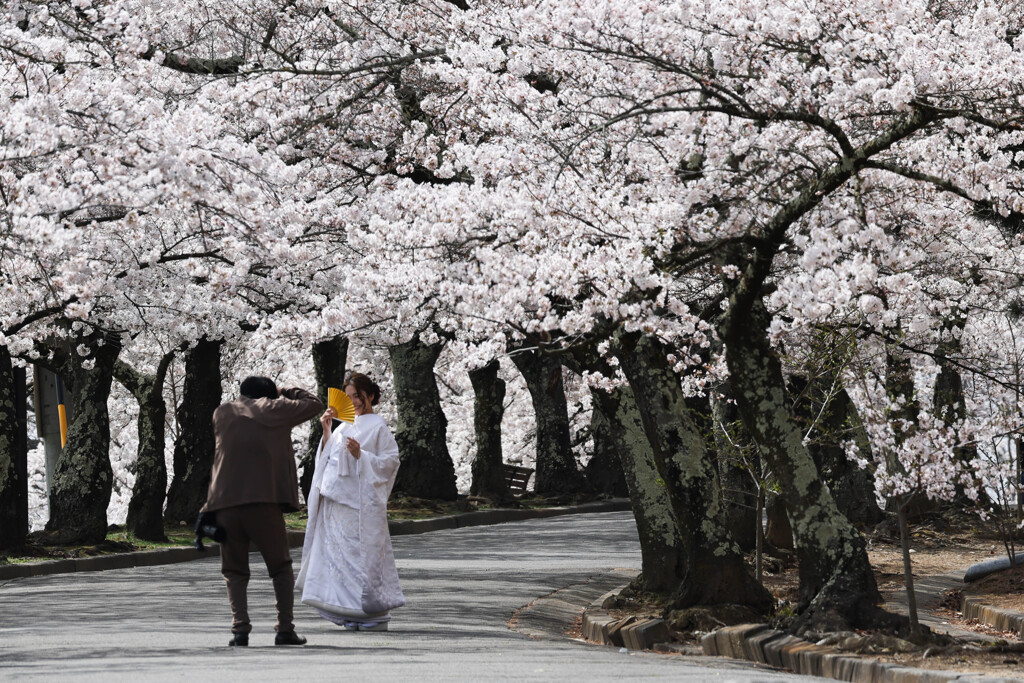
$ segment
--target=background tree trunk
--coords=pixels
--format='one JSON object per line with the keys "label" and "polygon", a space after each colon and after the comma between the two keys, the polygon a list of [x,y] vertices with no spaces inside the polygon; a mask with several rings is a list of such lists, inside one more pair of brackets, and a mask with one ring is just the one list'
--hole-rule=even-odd
{"label": "background tree trunk", "polygon": [[838,508],[852,523],[871,526],[884,519],[884,512],[877,504],[873,476],[869,470],[861,468],[847,456],[842,443],[853,437],[863,458],[872,461],[869,441],[854,404],[837,377],[817,377],[810,385],[804,377],[791,377],[788,389],[793,400],[794,412],[801,431],[809,436],[808,449],[821,477],[828,487]]}
{"label": "background tree trunk", "polygon": [[27,464],[27,398],[25,369],[13,366],[10,354],[6,346],[0,346],[0,551],[21,547],[24,543],[29,530]]}
{"label": "background tree trunk", "polygon": [[592,415],[589,429],[593,445],[592,455],[583,472],[588,488],[596,493],[619,497],[630,495],[620,456],[620,445],[614,432],[619,428],[612,416],[605,414],[603,404],[593,401],[592,406]]}
{"label": "background tree trunk", "polygon": [[768,342],[767,333],[770,316],[758,296],[747,305],[738,306],[734,297],[720,329],[727,348],[726,358],[737,404],[747,430],[755,440],[778,480],[793,532],[798,559],[800,580],[797,629],[841,630],[868,623],[879,616],[876,606],[881,600],[868,559],[864,540],[837,507],[806,448],[786,393],[781,364]]}
{"label": "background tree trunk", "polygon": [[[312,356],[318,396],[326,406],[327,402],[328,387],[342,389],[345,377],[349,342],[346,337],[340,335],[312,344]],[[308,501],[309,493],[315,468],[314,458],[322,435],[322,427],[318,418],[312,422],[306,451],[300,459],[300,470],[299,483],[304,499]]]}
{"label": "background tree trunk", "polygon": [[458,497],[454,465],[447,448],[446,435],[447,419],[442,409],[434,371],[435,364],[443,347],[442,343],[424,344],[417,335],[408,342],[390,347],[389,350],[393,373],[399,424],[394,434],[400,450],[401,463],[393,490],[415,497],[444,500],[454,500]]}
{"label": "background tree trunk", "polygon": [[666,485],[658,470],[633,393],[628,385],[623,385],[610,392],[592,390],[593,404],[609,422],[609,449],[618,454],[624,480],[627,485],[640,540],[642,561],[642,585],[645,590],[661,594],[671,594],[680,588],[685,576],[686,557]]}
{"label": "background tree trunk", "polygon": [[138,452],[135,467],[136,478],[128,508],[126,523],[126,529],[140,539],[159,542],[165,541],[163,511],[167,488],[167,473],[165,457],[165,430],[166,408],[163,395],[164,383],[167,371],[174,356],[174,352],[163,355],[154,375],[146,375],[137,371],[120,360],[115,366],[115,377],[139,402],[139,413],[137,421],[138,439]]}
{"label": "background tree trunk", "polygon": [[533,350],[522,350],[511,354],[511,358],[525,379],[536,415],[537,434],[536,439],[536,468],[534,492],[541,495],[578,493],[585,490],[585,482],[575,460],[571,446],[568,413],[562,378],[562,365],[558,357],[544,356]]}
{"label": "background tree trunk", "polygon": [[[943,322],[943,336],[936,349],[936,358],[940,370],[935,382],[933,403],[935,414],[940,417],[944,424],[959,434],[966,415],[966,405],[962,377],[956,366],[948,360],[950,356],[959,355],[962,350],[960,338],[966,323],[966,315],[958,311]],[[977,501],[972,500],[966,493],[964,486],[956,476],[953,505],[967,510],[978,505],[986,506],[991,503],[983,485],[977,480],[974,485],[978,494]],[[978,456],[977,447],[973,445],[954,446],[954,456],[961,472],[973,472],[973,467],[970,463]]]}
{"label": "background tree trunk", "polygon": [[[713,430],[718,457],[718,467],[724,508],[725,523],[732,537],[744,551],[755,549],[757,538],[757,506],[758,492],[754,477],[760,475],[759,459],[760,455],[743,428],[739,414],[734,403],[727,400],[714,400],[712,404]],[[717,390],[727,398],[731,398],[732,391],[729,383],[724,383]]]}
{"label": "background tree trunk", "polygon": [[505,479],[503,467],[502,430],[506,384],[498,375],[500,364],[496,359],[486,365],[469,371],[469,375],[474,391],[474,424],[477,450],[471,466],[472,478],[470,491],[472,495],[488,498],[497,503],[508,502],[512,497]]}
{"label": "background tree trunk", "polygon": [[212,415],[221,402],[222,394],[220,367],[220,354],[223,340],[210,340],[204,337],[186,354],[184,384],[181,403],[178,407],[176,417],[179,428],[179,436],[175,443],[173,459],[174,477],[167,496],[166,519],[170,522],[193,524],[207,496],[215,448]]}
{"label": "background tree trunk", "polygon": [[107,405],[113,378],[113,368],[121,348],[120,339],[108,337],[104,339],[98,335],[82,341],[92,351],[88,357],[94,364],[90,370],[82,366],[83,357],[73,356],[64,360],[62,375],[69,378],[73,391],[73,417],[67,432],[67,443],[58,460],[50,487],[50,519],[46,526],[48,541],[61,544],[102,542],[106,537],[108,527],[106,514],[112,491],[113,474],[109,456],[109,418]]}
{"label": "background tree trunk", "polygon": [[[684,578],[672,600],[672,608],[728,603],[746,605],[763,614],[772,608],[774,600],[769,592],[754,579],[735,543],[728,537],[716,474],[717,454],[707,448],[707,434],[702,433],[683,394],[679,378],[667,362],[667,349],[655,339],[638,335],[620,335],[616,352],[633,392],[656,465],[666,488],[685,554]],[[700,421],[707,421],[710,415],[697,416]]]}

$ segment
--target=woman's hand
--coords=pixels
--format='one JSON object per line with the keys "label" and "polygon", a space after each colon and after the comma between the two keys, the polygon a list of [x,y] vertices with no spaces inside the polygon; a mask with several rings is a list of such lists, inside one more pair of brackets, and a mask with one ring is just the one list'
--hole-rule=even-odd
{"label": "woman's hand", "polygon": [[334,408],[328,408],[320,419],[325,438],[331,434],[332,419],[336,418],[337,414]]}
{"label": "woman's hand", "polygon": [[351,455],[357,459],[361,456],[361,451],[359,442],[354,439],[350,437],[346,439],[346,446]]}

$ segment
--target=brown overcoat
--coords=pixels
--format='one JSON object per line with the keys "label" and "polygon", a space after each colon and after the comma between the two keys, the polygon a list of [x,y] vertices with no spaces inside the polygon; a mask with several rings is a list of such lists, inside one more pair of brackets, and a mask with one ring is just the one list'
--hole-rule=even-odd
{"label": "brown overcoat", "polygon": [[314,395],[300,388],[281,389],[279,399],[264,398],[254,399],[244,397],[221,405],[214,411],[213,420],[216,447],[211,480],[204,512],[252,503],[277,503],[286,511],[295,511],[299,507],[297,473],[290,433],[294,427],[314,417],[324,410],[324,404]]}

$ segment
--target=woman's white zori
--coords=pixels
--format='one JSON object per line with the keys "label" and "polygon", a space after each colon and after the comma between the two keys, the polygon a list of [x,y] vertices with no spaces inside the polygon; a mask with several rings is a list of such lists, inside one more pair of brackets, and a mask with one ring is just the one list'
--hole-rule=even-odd
{"label": "woman's white zori", "polygon": [[[295,584],[302,592],[302,602],[315,608],[323,618],[343,626],[368,628],[390,620],[390,610],[405,605],[405,599],[400,586],[387,524],[387,503],[399,465],[398,446],[384,419],[375,413],[356,416],[354,424],[343,423],[335,429],[326,444],[321,440],[315,459],[315,468],[308,504],[308,522],[303,548],[303,561]],[[353,457],[344,445],[349,437],[360,443],[360,458]]]}

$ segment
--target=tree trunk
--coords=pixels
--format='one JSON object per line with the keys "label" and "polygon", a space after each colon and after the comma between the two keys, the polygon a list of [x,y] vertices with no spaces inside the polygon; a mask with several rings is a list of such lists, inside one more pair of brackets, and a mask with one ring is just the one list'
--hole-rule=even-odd
{"label": "tree trunk", "polygon": [[[707,448],[707,435],[701,432],[682,391],[680,381],[667,361],[667,350],[655,339],[634,334],[619,336],[616,354],[632,389],[654,460],[669,497],[686,559],[683,569],[684,577],[672,600],[672,608],[728,603],[745,605],[766,614],[774,604],[771,594],[754,579],[735,543],[729,538],[715,474],[717,454]],[[702,422],[710,416],[697,416]]]}
{"label": "tree trunk", "polygon": [[477,450],[471,466],[472,478],[470,491],[472,495],[488,498],[497,503],[508,502],[512,497],[504,476],[502,442],[502,422],[507,384],[497,375],[501,365],[496,359],[484,366],[470,370],[469,375],[475,393],[474,408],[474,425]]}
{"label": "tree trunk", "polygon": [[167,541],[164,531],[163,511],[167,488],[167,473],[165,457],[165,429],[166,407],[163,395],[164,383],[167,371],[174,356],[174,352],[163,355],[154,375],[150,376],[137,371],[120,360],[115,366],[115,377],[139,402],[139,413],[137,421],[138,441],[138,450],[135,470],[136,478],[128,508],[126,524],[126,529],[140,539],[159,542]]}
{"label": "tree trunk", "polygon": [[654,457],[633,392],[628,385],[623,385],[610,392],[592,390],[593,406],[609,423],[609,447],[617,453],[628,489],[641,546],[643,588],[661,594],[672,594],[680,588],[686,575],[686,557],[667,488],[655,462]]}
{"label": "tree trunk", "polygon": [[[943,337],[936,349],[936,358],[940,370],[934,386],[934,412],[946,426],[954,430],[958,436],[967,414],[963,383],[959,370],[948,358],[961,353],[962,349],[960,338],[966,323],[966,315],[958,311],[943,322]],[[975,477],[974,487],[978,495],[977,500],[972,500],[968,495],[958,475],[955,479],[955,490],[953,504],[961,508],[972,508],[979,505],[988,507],[991,502],[981,482]],[[954,458],[958,465],[958,472],[974,473],[974,467],[970,464],[978,456],[977,447],[973,445],[954,446]]]}
{"label": "tree trunk", "polygon": [[781,364],[766,338],[770,317],[759,297],[752,297],[746,305],[737,305],[738,298],[734,295],[720,331],[727,348],[726,358],[738,408],[745,425],[777,477],[793,531],[799,565],[800,580],[797,629],[847,630],[852,626],[875,622],[881,600],[868,559],[864,540],[837,507],[806,448],[786,393]]}
{"label": "tree trunk", "polygon": [[802,399],[793,401],[795,414],[801,431],[810,437],[807,446],[821,477],[828,487],[838,508],[852,523],[871,526],[884,519],[884,513],[877,503],[873,476],[869,470],[860,468],[848,457],[842,444],[852,436],[862,457],[869,462],[873,461],[869,441],[854,404],[837,377],[817,378],[809,387],[807,380],[801,377],[792,377],[788,388],[792,399],[802,395]]}
{"label": "tree trunk", "polygon": [[222,398],[220,367],[220,354],[223,340],[210,340],[204,337],[186,354],[184,384],[181,403],[178,407],[176,417],[179,428],[179,436],[175,443],[173,458],[174,477],[168,493],[165,517],[169,522],[194,523],[207,496],[215,449],[212,417]]}
{"label": "tree trunk", "polygon": [[[318,396],[326,406],[328,398],[328,388],[333,387],[342,390],[345,376],[349,343],[347,338],[340,335],[312,344],[312,356]],[[299,480],[304,499],[308,501],[309,493],[315,468],[314,458],[322,435],[322,428],[319,419],[312,421],[306,452],[301,456],[299,465],[301,469]]]}
{"label": "tree trunk", "polygon": [[523,376],[529,389],[536,416],[536,460],[535,493],[543,495],[554,494],[574,494],[585,490],[585,482],[572,453],[567,404],[563,386],[561,361],[555,356],[544,356],[533,350],[516,352],[511,355],[513,361]]}
{"label": "tree trunk", "polygon": [[389,348],[398,412],[398,425],[395,436],[400,452],[401,463],[393,490],[415,497],[444,500],[454,500],[458,497],[454,465],[447,448],[446,435],[447,419],[442,409],[434,371],[435,364],[443,347],[442,343],[424,344],[417,335],[407,342]]}
{"label": "tree trunk", "polygon": [[759,463],[760,455],[745,432],[734,403],[726,400],[732,397],[732,390],[728,383],[723,383],[717,391],[726,398],[712,401],[712,412],[714,423],[713,433],[718,455],[718,467],[725,510],[725,522],[732,537],[745,552],[755,549],[757,541],[757,526],[760,522],[757,513],[758,488],[755,479],[760,473]]}
{"label": "tree trunk", "polygon": [[27,405],[25,369],[13,366],[10,354],[6,346],[0,346],[0,552],[22,546],[29,531],[27,464]]}
{"label": "tree trunk", "polygon": [[620,446],[615,433],[619,426],[615,424],[613,417],[605,414],[603,404],[594,400],[592,404],[592,415],[590,425],[590,432],[593,443],[593,450],[590,460],[584,469],[584,475],[588,488],[596,493],[619,497],[630,495],[620,455]]}
{"label": "tree trunk", "polygon": [[[111,388],[114,364],[121,349],[120,339],[95,336],[82,341],[91,350],[87,359],[74,355],[64,361],[62,375],[69,378],[73,391],[72,420],[67,432],[67,443],[57,462],[50,488],[50,519],[46,526],[48,541],[59,544],[98,543],[105,540],[108,526],[106,514],[112,491],[113,474],[109,456],[110,431],[107,404]],[[81,365],[84,360],[93,361],[93,368],[87,369]]]}

